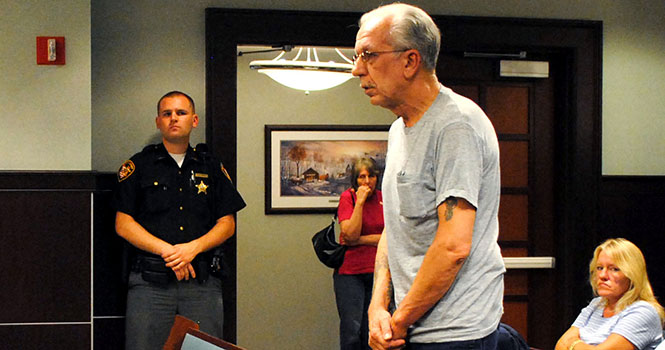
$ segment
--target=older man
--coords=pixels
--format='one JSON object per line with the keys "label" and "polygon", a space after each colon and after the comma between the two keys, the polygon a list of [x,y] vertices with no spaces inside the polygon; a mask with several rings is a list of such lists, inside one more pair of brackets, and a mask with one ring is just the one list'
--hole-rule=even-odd
{"label": "older man", "polygon": [[[380,7],[362,16],[356,39],[353,74],[357,76],[371,103],[389,109],[398,117],[390,128],[387,161],[383,183],[385,228],[378,247],[373,295],[369,310],[370,346],[374,349],[392,349],[406,346],[411,349],[491,349],[496,347],[497,329],[502,313],[503,275],[505,271],[498,244],[498,213],[500,193],[499,149],[495,131],[487,117],[477,105],[440,84],[434,72],[440,45],[440,32],[430,17],[418,7],[397,3]],[[394,300],[394,311],[390,306]]]}

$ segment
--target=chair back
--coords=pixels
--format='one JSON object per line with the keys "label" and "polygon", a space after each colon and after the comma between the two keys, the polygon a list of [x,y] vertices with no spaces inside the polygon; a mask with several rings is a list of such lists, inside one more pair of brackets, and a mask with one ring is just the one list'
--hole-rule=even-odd
{"label": "chair back", "polygon": [[199,326],[196,322],[180,315],[176,315],[169,335],[163,347],[163,350],[180,350],[184,339],[188,329],[194,329],[198,330]]}

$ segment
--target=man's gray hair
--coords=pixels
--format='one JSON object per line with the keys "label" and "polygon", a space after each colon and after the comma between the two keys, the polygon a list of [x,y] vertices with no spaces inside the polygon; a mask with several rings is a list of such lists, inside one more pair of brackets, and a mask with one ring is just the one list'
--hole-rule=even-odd
{"label": "man's gray hair", "polygon": [[395,50],[415,49],[421,54],[424,68],[430,71],[434,71],[436,66],[441,43],[441,34],[439,29],[429,15],[423,10],[417,7],[411,5],[399,3],[387,4],[364,14],[359,21],[359,25],[361,26],[370,19],[374,17],[392,17],[390,27],[390,36],[391,44]]}

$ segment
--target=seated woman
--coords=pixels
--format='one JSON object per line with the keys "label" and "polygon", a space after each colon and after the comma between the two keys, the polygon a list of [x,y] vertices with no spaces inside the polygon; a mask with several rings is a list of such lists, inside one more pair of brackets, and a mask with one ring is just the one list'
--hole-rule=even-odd
{"label": "seated woman", "polygon": [[596,248],[589,266],[590,277],[589,281],[596,297],[580,313],[570,329],[566,331],[556,344],[555,350],[580,350],[595,349],[630,350],[655,349],[662,340],[664,313],[663,308],[655,299],[647,274],[645,261],[640,249],[628,240],[618,238],[607,240]]}

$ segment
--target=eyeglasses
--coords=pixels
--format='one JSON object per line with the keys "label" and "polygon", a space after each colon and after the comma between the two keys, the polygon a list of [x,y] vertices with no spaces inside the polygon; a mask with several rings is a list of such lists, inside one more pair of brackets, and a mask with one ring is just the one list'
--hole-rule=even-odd
{"label": "eyeglasses", "polygon": [[367,50],[363,51],[359,54],[356,54],[352,56],[352,62],[355,64],[360,58],[365,63],[369,61],[370,59],[375,57],[381,54],[387,53],[391,53],[404,52],[410,49],[403,49],[401,50],[379,51],[372,52]]}

